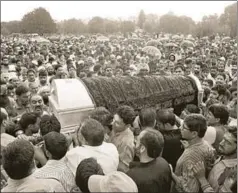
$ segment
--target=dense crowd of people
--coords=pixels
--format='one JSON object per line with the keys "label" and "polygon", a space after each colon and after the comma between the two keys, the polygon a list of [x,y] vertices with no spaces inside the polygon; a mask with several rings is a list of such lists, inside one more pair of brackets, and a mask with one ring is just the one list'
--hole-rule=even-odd
{"label": "dense crowd of people", "polygon": [[[222,36],[196,38],[177,35],[160,34],[155,38],[147,34],[126,38],[118,35],[109,37],[95,36],[84,36],[69,38],[56,38],[49,43],[25,41],[21,41],[7,37],[1,37],[1,92],[0,99],[1,114],[0,118],[1,132],[1,192],[8,192],[124,192],[159,192],[163,193],[176,192],[237,192],[237,45],[236,40]],[[75,130],[72,134],[61,133],[62,128],[59,121],[49,108],[49,98],[51,90],[51,84],[54,79],[76,78],[80,79],[97,76],[113,77],[122,76],[186,76],[193,73],[200,80],[204,92],[202,101],[199,105],[187,104],[181,114],[176,114],[173,108],[167,109],[144,108],[138,112],[130,106],[120,105],[114,114],[104,107],[96,107],[90,114]]]}

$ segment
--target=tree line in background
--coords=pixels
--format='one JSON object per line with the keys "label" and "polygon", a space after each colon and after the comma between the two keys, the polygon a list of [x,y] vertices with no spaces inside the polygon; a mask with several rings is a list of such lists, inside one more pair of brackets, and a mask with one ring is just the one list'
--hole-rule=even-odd
{"label": "tree line in background", "polygon": [[160,17],[154,14],[146,14],[142,9],[137,18],[133,20],[114,20],[98,17],[94,17],[86,23],[79,19],[70,19],[59,22],[55,22],[48,11],[43,8],[38,8],[24,15],[21,21],[1,22],[1,34],[5,35],[15,33],[37,33],[41,35],[50,33],[69,34],[79,34],[90,33],[94,34],[98,33],[103,34],[110,34],[119,32],[123,33],[134,32],[136,28],[142,29],[146,32],[153,33],[158,33],[162,32],[167,33],[173,33],[192,34],[199,37],[208,36],[216,34],[225,34],[235,38],[237,32],[237,2],[224,8],[224,13],[220,17],[216,14],[202,17],[202,21],[195,23],[192,18],[185,16],[177,16],[172,13],[165,14]]}

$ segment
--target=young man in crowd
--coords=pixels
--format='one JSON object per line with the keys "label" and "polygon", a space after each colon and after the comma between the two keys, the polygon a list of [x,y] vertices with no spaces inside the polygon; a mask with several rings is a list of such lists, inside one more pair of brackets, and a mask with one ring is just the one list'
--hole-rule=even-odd
{"label": "young man in crowd", "polygon": [[131,161],[132,163],[135,154],[134,145],[134,136],[132,130],[131,132],[131,127],[134,121],[135,117],[135,114],[134,109],[128,106],[120,106],[117,110],[112,123],[112,130],[111,134],[109,138],[109,142],[114,144],[117,148],[119,155],[119,163],[118,170],[120,171],[127,172],[129,169],[129,165]]}

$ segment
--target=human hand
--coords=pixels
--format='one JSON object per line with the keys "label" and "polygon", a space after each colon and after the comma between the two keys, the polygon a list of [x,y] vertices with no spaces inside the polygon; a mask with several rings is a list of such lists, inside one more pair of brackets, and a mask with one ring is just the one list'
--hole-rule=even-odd
{"label": "human hand", "polygon": [[180,141],[183,146],[185,150],[189,145],[188,141],[184,140],[180,140]]}
{"label": "human hand", "polygon": [[204,162],[201,161],[197,163],[193,166],[192,171],[194,172],[194,176],[198,179],[200,179],[204,177],[205,177],[205,169]]}

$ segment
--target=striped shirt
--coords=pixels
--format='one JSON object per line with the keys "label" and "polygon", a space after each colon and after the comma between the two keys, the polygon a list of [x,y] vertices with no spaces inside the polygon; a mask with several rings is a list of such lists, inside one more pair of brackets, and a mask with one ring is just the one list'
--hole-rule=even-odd
{"label": "striped shirt", "polygon": [[65,160],[65,158],[60,159],[62,160],[48,160],[46,164],[41,168],[36,170],[35,174],[34,172],[34,177],[42,179],[52,179],[52,178],[57,180],[61,183],[64,188],[66,192],[70,192],[77,186],[75,182],[74,176],[73,174],[67,166]]}
{"label": "striped shirt", "polygon": [[201,189],[199,182],[194,175],[192,169],[195,164],[201,161],[203,161],[206,165],[207,170],[211,169],[215,159],[214,149],[205,141],[203,139],[201,142],[191,145],[185,149],[185,150],[177,162],[176,168],[175,171],[176,176],[178,176],[179,182],[177,183],[173,192],[199,192]]}

